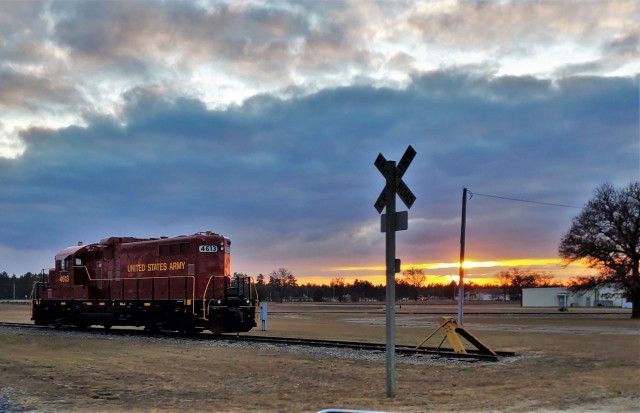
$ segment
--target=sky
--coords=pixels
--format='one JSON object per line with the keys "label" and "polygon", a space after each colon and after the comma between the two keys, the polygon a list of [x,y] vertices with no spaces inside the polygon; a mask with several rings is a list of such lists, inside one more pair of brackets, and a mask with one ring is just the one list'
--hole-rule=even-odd
{"label": "sky", "polygon": [[[415,195],[407,230],[397,232],[397,254],[404,267],[422,268],[430,282],[449,282],[458,275],[463,187],[468,189],[466,239],[467,279],[481,283],[510,268],[551,272],[559,281],[591,271],[579,265],[560,266],[557,247],[575,217],[604,182],[620,188],[640,179],[639,98],[639,5],[635,0],[357,1],[134,1],[1,1],[0,11],[0,270],[16,275],[51,268],[56,252],[77,242],[94,243],[111,236],[160,237],[211,230],[232,239],[232,272],[266,275],[284,266],[303,284],[341,278],[385,283],[385,234],[380,231],[380,217],[373,205],[385,184],[374,163],[378,153],[397,162],[410,144],[417,153],[403,179]],[[398,210],[407,210],[399,199]]]}

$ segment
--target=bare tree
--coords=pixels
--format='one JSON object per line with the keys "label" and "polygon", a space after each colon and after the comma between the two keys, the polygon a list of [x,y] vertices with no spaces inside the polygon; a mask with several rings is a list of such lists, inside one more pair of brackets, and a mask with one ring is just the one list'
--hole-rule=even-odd
{"label": "bare tree", "polygon": [[275,289],[278,294],[278,301],[282,302],[289,287],[295,287],[297,283],[297,280],[289,270],[281,267],[277,270],[273,271],[270,275],[270,285]]}
{"label": "bare tree", "polygon": [[500,286],[502,290],[503,296],[503,300],[506,301],[511,287],[511,279],[512,277],[510,272],[508,271],[501,271],[501,272],[497,274],[497,277],[500,281]]}
{"label": "bare tree", "polygon": [[600,286],[614,286],[623,289],[632,304],[632,318],[636,319],[640,318],[640,275],[639,271],[640,255],[640,182],[632,182],[628,187],[617,189],[609,184],[604,184],[596,190],[594,198],[590,200],[579,215],[574,218],[570,230],[562,237],[558,252],[566,265],[576,261],[584,261],[589,267],[599,269],[599,276],[589,277],[580,277],[572,286],[573,290],[590,289]]}
{"label": "bare tree", "polygon": [[269,295],[269,289],[267,284],[265,281],[265,275],[261,274],[259,274],[256,278],[256,285],[255,283],[257,293],[260,300],[264,300],[268,298],[270,298]]}
{"label": "bare tree", "polygon": [[423,285],[426,280],[426,276],[421,269],[412,266],[408,269],[402,272],[402,274],[406,283],[410,286],[410,293],[412,298],[417,302],[418,292],[419,288]]}
{"label": "bare tree", "polygon": [[336,277],[338,278],[333,278],[330,283],[330,285],[332,293],[332,297],[336,296],[337,294],[338,298],[338,301],[341,302],[343,301],[343,297],[345,290],[345,285],[346,287],[345,281],[343,277]]}
{"label": "bare tree", "polygon": [[503,291],[504,297],[506,301],[506,294],[509,293],[511,300],[517,299],[521,299],[523,288],[546,287],[553,284],[553,277],[550,273],[526,270],[522,270],[517,267],[512,268],[512,269],[498,273],[497,277],[500,281],[500,285]]}

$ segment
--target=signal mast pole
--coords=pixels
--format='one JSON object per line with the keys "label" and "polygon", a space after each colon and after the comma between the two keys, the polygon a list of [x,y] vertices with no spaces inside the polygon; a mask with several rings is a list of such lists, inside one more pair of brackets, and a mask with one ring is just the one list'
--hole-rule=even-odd
{"label": "signal mast pole", "polygon": [[387,397],[394,397],[396,394],[395,371],[396,366],[395,349],[395,285],[396,233],[396,174],[395,176],[396,165],[396,161],[387,161],[385,167],[387,172],[385,193],[386,201],[386,268],[386,371]]}

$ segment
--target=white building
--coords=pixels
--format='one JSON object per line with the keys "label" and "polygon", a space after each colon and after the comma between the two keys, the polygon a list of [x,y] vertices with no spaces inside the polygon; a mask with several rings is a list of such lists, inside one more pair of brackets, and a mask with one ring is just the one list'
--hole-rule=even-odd
{"label": "white building", "polygon": [[627,301],[622,291],[604,287],[582,292],[576,293],[569,292],[567,288],[563,287],[540,287],[536,288],[523,288],[522,293],[522,307],[529,307],[608,307],[631,308],[631,303]]}

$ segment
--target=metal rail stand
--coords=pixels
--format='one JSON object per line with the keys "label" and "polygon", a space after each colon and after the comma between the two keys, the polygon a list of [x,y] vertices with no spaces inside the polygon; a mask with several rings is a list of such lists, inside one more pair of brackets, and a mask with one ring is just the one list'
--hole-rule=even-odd
{"label": "metal rail stand", "polygon": [[440,349],[445,340],[448,340],[455,353],[468,354],[458,334],[464,338],[471,344],[475,346],[478,351],[482,354],[497,356],[497,354],[487,346],[474,335],[464,327],[454,318],[443,317],[439,319],[440,326],[415,347],[418,349],[431,338],[441,331],[445,334],[437,348]]}

